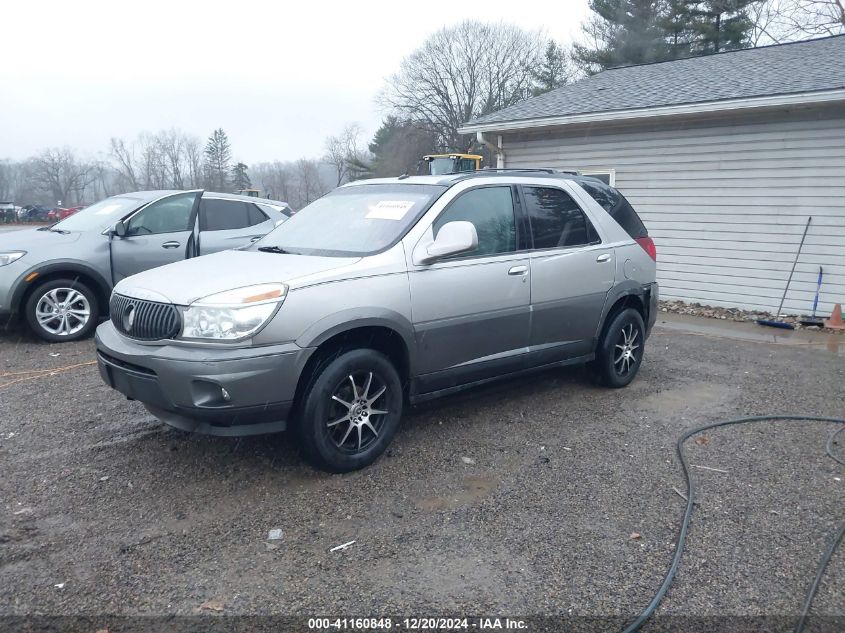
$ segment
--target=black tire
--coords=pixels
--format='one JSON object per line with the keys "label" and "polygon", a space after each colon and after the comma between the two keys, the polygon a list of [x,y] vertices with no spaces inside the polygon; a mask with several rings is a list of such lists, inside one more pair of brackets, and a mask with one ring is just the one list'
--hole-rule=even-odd
{"label": "black tire", "polygon": [[627,308],[616,314],[605,328],[597,347],[595,360],[591,364],[591,368],[599,383],[612,388],[626,387],[636,376],[643,359],[645,336],[645,328],[643,320],[639,312],[632,308]]}
{"label": "black tire", "polygon": [[[37,336],[49,342],[66,342],[78,340],[89,336],[97,325],[100,315],[98,297],[93,290],[77,279],[65,278],[43,282],[31,291],[24,306],[24,317],[31,331]],[[60,299],[71,299],[72,303],[68,305],[58,302],[56,319],[45,323],[38,319],[44,312],[39,313],[39,304],[43,307],[49,292]],[[79,315],[87,310],[88,318],[80,328]],[[66,328],[62,327],[63,322],[68,324]],[[62,314],[66,316],[62,322]]]}
{"label": "black tire", "polygon": [[[329,356],[315,366],[298,407],[294,428],[297,441],[307,460],[320,469],[336,473],[348,472],[366,467],[377,459],[389,445],[398,427],[402,412],[403,398],[401,382],[397,370],[387,357],[373,349],[353,349]],[[373,398],[383,386],[385,390],[379,397]],[[368,375],[373,378],[367,386]]]}

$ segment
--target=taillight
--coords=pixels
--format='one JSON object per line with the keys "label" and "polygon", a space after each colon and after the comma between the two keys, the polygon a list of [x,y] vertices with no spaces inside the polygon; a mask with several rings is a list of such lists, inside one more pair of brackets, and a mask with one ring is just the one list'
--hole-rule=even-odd
{"label": "taillight", "polygon": [[645,237],[635,238],[635,240],[646,252],[655,262],[657,258],[656,247],[653,240],[647,236]]}

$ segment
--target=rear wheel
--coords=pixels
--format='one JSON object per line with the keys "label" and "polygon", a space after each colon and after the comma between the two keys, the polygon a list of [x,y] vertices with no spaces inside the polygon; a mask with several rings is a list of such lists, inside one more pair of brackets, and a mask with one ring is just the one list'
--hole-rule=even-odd
{"label": "rear wheel", "polygon": [[627,386],[637,374],[643,358],[645,329],[643,320],[639,312],[632,308],[627,308],[616,314],[605,329],[596,351],[596,357],[592,364],[592,368],[600,383],[610,387],[617,388]]}
{"label": "rear wheel", "polygon": [[99,306],[96,295],[88,286],[75,279],[56,279],[41,284],[30,294],[24,308],[25,318],[31,330],[39,337],[50,342],[73,341],[86,337],[92,332],[96,325],[99,312]]}
{"label": "rear wheel", "polygon": [[399,375],[390,360],[379,352],[369,349],[354,349],[328,358],[317,365],[305,391],[295,424],[297,439],[307,459],[317,467],[332,472],[346,472],[362,468],[372,463],[382,454],[393,438],[401,418],[403,398]]}

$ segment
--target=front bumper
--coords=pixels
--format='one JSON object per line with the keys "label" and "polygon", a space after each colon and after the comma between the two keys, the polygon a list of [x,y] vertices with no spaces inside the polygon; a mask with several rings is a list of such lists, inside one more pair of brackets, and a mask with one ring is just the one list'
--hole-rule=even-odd
{"label": "front bumper", "polygon": [[231,436],[250,435],[283,431],[292,406],[298,380],[313,349],[300,347],[293,343],[253,348],[235,348],[186,346],[169,343],[152,345],[138,343],[119,334],[109,321],[97,328],[95,339],[99,371],[106,384],[132,399],[140,401],[154,415],[165,423],[183,430],[215,435]]}

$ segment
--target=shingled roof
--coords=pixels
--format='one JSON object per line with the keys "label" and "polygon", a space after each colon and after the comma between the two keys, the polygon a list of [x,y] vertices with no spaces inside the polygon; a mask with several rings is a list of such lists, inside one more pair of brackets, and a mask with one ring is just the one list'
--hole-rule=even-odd
{"label": "shingled roof", "polygon": [[791,95],[845,89],[845,34],[815,40],[741,50],[679,60],[614,68],[471,121],[464,125],[464,131],[496,129],[498,125],[512,122],[647,109],[782,95]]}

